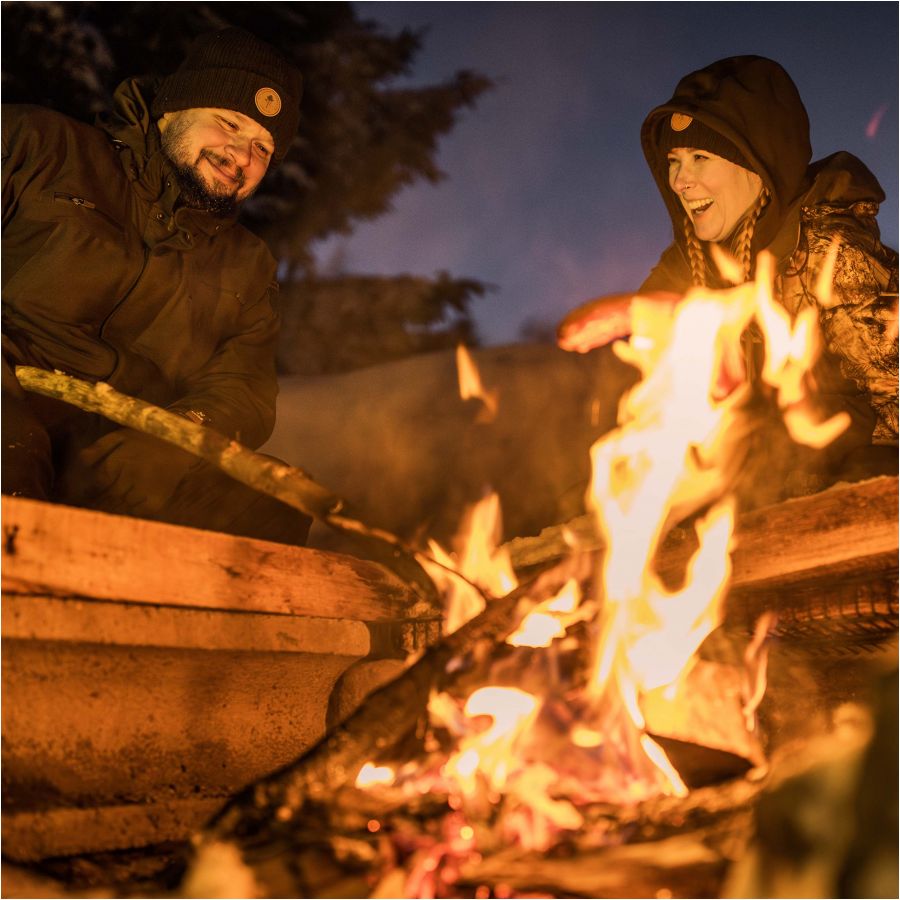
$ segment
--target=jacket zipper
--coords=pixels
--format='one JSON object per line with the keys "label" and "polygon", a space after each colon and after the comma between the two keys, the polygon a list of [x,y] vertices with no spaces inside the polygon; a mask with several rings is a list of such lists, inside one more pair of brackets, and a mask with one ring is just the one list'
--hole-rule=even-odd
{"label": "jacket zipper", "polygon": [[85,198],[76,196],[62,192],[54,192],[53,198],[55,201],[71,203],[76,206],[91,210],[111,224],[120,232],[124,231],[120,223],[111,216],[97,208],[96,204]]}
{"label": "jacket zipper", "polygon": [[127,300],[138,284],[144,274],[149,258],[149,249],[145,244],[142,249],[143,251],[143,258],[138,273],[129,287],[124,293],[121,298],[105,318],[99,330],[99,337],[104,338],[106,328],[110,320],[123,305]]}

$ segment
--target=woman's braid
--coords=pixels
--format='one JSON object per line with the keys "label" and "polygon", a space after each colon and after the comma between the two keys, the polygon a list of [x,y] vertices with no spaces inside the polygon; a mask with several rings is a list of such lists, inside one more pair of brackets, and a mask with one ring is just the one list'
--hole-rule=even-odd
{"label": "woman's braid", "polygon": [[[735,257],[741,266],[744,282],[749,279],[752,261],[751,251],[752,241],[756,224],[763,210],[770,200],[770,194],[767,188],[763,187],[754,205],[744,220],[734,243]],[[701,242],[696,235],[689,216],[684,218],[684,229],[691,270],[691,281],[694,286],[706,286],[707,265]]]}
{"label": "woman's braid", "polygon": [[684,217],[684,228],[691,270],[691,282],[693,286],[703,287],[706,283],[705,275],[706,267],[705,258],[701,244],[696,235],[689,216]]}
{"label": "woman's braid", "polygon": [[752,240],[756,224],[762,211],[769,201],[770,197],[768,189],[763,187],[751,211],[745,218],[735,244],[735,257],[741,266],[744,282],[749,280],[752,262],[751,251]]}

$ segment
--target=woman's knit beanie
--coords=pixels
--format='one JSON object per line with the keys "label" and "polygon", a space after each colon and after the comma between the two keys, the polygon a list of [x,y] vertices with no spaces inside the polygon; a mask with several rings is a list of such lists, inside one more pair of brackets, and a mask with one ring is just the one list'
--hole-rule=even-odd
{"label": "woman's knit beanie", "polygon": [[207,107],[235,110],[253,119],[269,131],[275,142],[274,161],[279,162],[286,154],[298,129],[302,79],[300,72],[276,49],[250,33],[237,27],[200,35],[191,46],[185,59],[176,71],[162,81],[151,106],[152,115],[157,118],[168,112]]}
{"label": "woman's knit beanie", "polygon": [[734,143],[690,115],[675,112],[660,124],[658,143],[660,153],[664,155],[674,148],[690,148],[707,151],[723,158],[739,166],[752,171],[752,166]]}

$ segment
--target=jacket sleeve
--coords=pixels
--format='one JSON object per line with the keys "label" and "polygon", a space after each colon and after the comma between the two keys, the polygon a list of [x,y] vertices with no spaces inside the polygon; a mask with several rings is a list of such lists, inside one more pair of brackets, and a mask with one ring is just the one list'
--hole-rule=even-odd
{"label": "jacket sleeve", "polygon": [[830,296],[818,296],[819,316],[826,348],[839,359],[842,373],[867,395],[877,417],[873,443],[896,442],[898,428],[897,395],[898,384],[897,307],[898,253],[881,245],[873,217],[868,223],[842,216],[813,224],[807,236],[810,257],[805,276],[807,296],[811,296],[833,239],[838,239],[839,243]]}
{"label": "jacket sleeve", "polygon": [[3,104],[0,119],[2,130],[2,216],[4,229],[9,220],[15,214],[18,196],[17,173],[22,167],[24,156],[23,149],[17,140],[18,134],[18,126],[20,121],[19,106]]}
{"label": "jacket sleeve", "polygon": [[657,263],[640,287],[639,292],[644,293],[658,291],[684,294],[691,286],[691,275],[689,266],[683,252],[677,244],[673,243],[665,250]]}
{"label": "jacket sleeve", "polygon": [[274,428],[277,385],[275,365],[275,346],[280,320],[277,310],[278,284],[273,282],[256,303],[248,304],[235,330],[221,341],[215,352],[205,365],[181,384],[181,396],[167,407],[172,411],[205,423],[219,432],[255,449],[267,440]]}

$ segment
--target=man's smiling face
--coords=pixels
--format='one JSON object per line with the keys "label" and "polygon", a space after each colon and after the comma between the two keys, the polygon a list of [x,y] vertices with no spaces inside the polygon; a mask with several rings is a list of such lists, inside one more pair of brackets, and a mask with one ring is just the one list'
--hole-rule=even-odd
{"label": "man's smiling face", "polygon": [[186,203],[194,207],[222,213],[232,212],[238,204],[253,193],[266,173],[275,148],[271,133],[254,120],[237,111],[214,108],[193,108],[164,114],[158,122],[164,152],[175,165]]}

